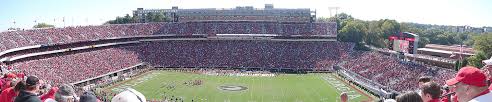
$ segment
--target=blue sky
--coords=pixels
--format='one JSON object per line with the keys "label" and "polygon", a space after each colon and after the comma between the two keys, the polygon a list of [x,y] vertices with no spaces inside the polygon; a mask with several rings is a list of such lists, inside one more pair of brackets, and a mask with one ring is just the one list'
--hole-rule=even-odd
{"label": "blue sky", "polygon": [[357,18],[365,20],[394,19],[400,22],[412,22],[428,24],[447,25],[468,25],[476,27],[488,26],[492,26],[492,0],[0,0],[0,31],[5,31],[8,27],[31,28],[37,22],[44,22],[55,25],[57,27],[81,25],[99,25],[108,20],[113,19],[117,16],[123,16],[130,13],[137,8],[164,8],[168,9],[172,6],[179,6],[179,8],[231,8],[237,6],[253,6],[257,8],[263,8],[265,3],[274,4],[274,8],[311,8],[317,11],[318,16],[329,17],[330,15],[328,7],[341,7],[338,11],[347,13]]}

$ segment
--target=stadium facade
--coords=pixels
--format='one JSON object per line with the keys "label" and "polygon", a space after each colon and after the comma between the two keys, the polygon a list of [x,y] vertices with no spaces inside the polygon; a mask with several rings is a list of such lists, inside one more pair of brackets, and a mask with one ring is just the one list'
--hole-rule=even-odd
{"label": "stadium facade", "polygon": [[170,17],[172,22],[184,22],[207,21],[260,21],[283,22],[314,22],[316,17],[316,12],[308,8],[274,8],[272,4],[265,4],[265,8],[255,8],[251,6],[238,6],[235,8],[213,8],[191,9],[179,9],[176,5],[170,9],[149,9],[139,8],[133,11],[133,16],[137,17],[139,22],[146,22],[148,21],[145,16],[150,13],[162,13],[165,17]]}

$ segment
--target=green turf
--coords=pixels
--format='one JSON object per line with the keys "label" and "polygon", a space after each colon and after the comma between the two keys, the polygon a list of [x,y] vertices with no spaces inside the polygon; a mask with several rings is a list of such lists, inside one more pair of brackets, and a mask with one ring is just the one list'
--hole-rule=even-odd
{"label": "green turf", "polygon": [[[244,76],[240,77],[236,76],[214,76],[198,74],[187,73],[168,71],[154,71],[136,79],[121,84],[111,89],[116,92],[125,87],[131,87],[143,93],[147,99],[162,99],[164,96],[169,97],[173,96],[177,97],[181,97],[187,102],[191,102],[192,98],[196,102],[337,102],[340,91],[322,77],[335,77],[330,74],[283,74],[273,77],[258,77]],[[218,87],[223,85],[238,85],[247,87],[247,90],[239,91],[228,91],[220,90]],[[182,84],[185,82],[192,80],[203,80],[203,84],[198,86],[189,86]],[[351,100],[356,102],[369,99],[359,93],[350,93],[360,96]],[[174,90],[167,88],[167,86],[175,86]],[[352,92],[357,92],[351,89]]]}

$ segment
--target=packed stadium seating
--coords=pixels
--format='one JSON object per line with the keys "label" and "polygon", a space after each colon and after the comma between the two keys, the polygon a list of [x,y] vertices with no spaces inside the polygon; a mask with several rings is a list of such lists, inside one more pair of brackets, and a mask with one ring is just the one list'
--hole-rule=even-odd
{"label": "packed stadium seating", "polygon": [[110,25],[92,26],[67,27],[65,28],[57,28],[39,29],[5,32],[0,32],[0,51],[4,51],[8,49],[36,45],[44,45],[68,43],[76,42],[119,37],[138,36],[150,35],[167,34],[187,35],[196,34],[268,34],[291,35],[336,35],[336,23],[289,23],[267,22],[234,22],[225,21],[221,22],[189,22],[153,23],[129,24]]}
{"label": "packed stadium seating", "polygon": [[[114,71],[132,66],[141,63],[136,52],[129,51],[117,48],[111,48],[105,49],[81,53],[71,54],[60,54],[55,57],[51,57],[42,59],[34,60],[18,63],[11,65],[18,70],[22,70],[28,75],[36,75],[44,80],[51,81],[55,84],[71,83],[94,77]],[[131,48],[131,45],[124,48]]]}
{"label": "packed stadium seating", "polygon": [[[184,41],[176,40],[163,41],[148,41],[129,46],[118,46],[85,52],[73,53],[64,53],[49,57],[18,62],[11,65],[29,75],[35,75],[45,80],[49,80],[55,83],[70,83],[90,78],[145,62],[152,66],[189,68],[193,67],[208,68],[220,67],[241,68],[280,69],[309,70],[333,70],[332,66],[344,61],[343,67],[366,78],[400,92],[416,89],[415,80],[421,76],[432,76],[439,83],[454,76],[455,71],[419,64],[406,62],[375,52],[352,52],[354,44],[334,41],[279,41],[257,40],[188,40]],[[300,23],[256,22],[219,21],[221,22],[189,22],[155,23],[129,24],[73,27],[27,30],[0,33],[0,51],[26,46],[43,44],[52,45],[86,42],[84,46],[98,43],[89,42],[101,39],[124,37],[169,34],[183,35],[200,34],[277,34],[286,36],[291,35],[336,35],[336,23]],[[37,50],[18,54],[23,54],[49,50],[50,49]],[[69,48],[73,45],[67,45],[52,49]]]}
{"label": "packed stadium seating", "polygon": [[[250,68],[248,67],[259,68],[278,68],[301,69],[310,69],[318,67],[322,67],[325,68],[334,64],[334,62],[340,58],[340,54],[344,53],[339,50],[335,50],[330,48],[348,49],[348,44],[337,42],[299,42],[277,41],[245,41],[223,40],[219,40],[215,41],[211,40],[206,40],[202,41],[175,41],[155,42],[151,42],[139,49],[139,52],[143,52],[144,60],[154,66],[173,67],[224,67],[239,68],[243,67]],[[162,58],[169,59],[164,61]]]}
{"label": "packed stadium seating", "polygon": [[154,66],[171,67],[205,67],[209,68],[218,67],[245,68],[262,68],[266,69],[281,68],[309,70],[332,70],[331,66],[337,63],[342,55],[347,53],[342,50],[334,50],[334,48],[339,49],[351,49],[354,44],[338,42],[303,42],[281,41],[245,41],[223,40],[199,40],[197,41],[173,41],[151,42],[146,42],[137,45],[118,47],[73,54],[62,54],[47,58],[32,60],[13,64],[14,67],[24,71],[30,75],[36,75],[47,80],[51,80],[56,83],[69,83],[78,81],[132,66],[142,62],[146,62]]}
{"label": "packed stadium seating", "polygon": [[88,41],[108,38],[129,36],[142,35],[150,35],[159,29],[159,23],[148,23],[146,24],[136,24],[114,25],[90,26],[73,27],[61,28],[37,29],[20,31],[6,32],[2,32],[0,35],[2,35],[0,38],[0,51],[3,51],[9,49],[27,46],[36,45],[46,45],[57,44],[70,43],[84,41]]}
{"label": "packed stadium seating", "polygon": [[430,76],[438,83],[443,84],[446,79],[450,79],[454,76],[456,72],[452,70],[448,69],[441,68],[437,68],[414,63],[401,61],[398,59],[375,52],[355,52],[349,60],[342,66],[349,70],[355,72],[364,77],[386,86],[394,90],[401,92],[414,90],[418,88],[417,79],[422,76]]}

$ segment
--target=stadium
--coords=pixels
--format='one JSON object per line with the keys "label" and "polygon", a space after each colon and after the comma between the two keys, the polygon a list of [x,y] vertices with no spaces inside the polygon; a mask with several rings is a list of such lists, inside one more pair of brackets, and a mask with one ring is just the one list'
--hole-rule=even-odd
{"label": "stadium", "polygon": [[[355,51],[353,43],[337,41],[337,22],[318,22],[312,18],[317,16],[308,9],[277,9],[272,6],[264,9],[255,9],[248,7],[241,7],[233,9],[218,9],[214,10],[206,9],[177,9],[168,15],[174,15],[173,22],[148,23],[144,18],[141,23],[125,24],[111,24],[95,26],[84,26],[0,32],[0,60],[2,64],[2,72],[6,73],[15,74],[20,78],[30,75],[36,76],[52,86],[57,86],[67,84],[71,85],[79,96],[86,90],[93,90],[100,101],[110,102],[112,97],[130,87],[142,93],[148,102],[167,101],[206,102],[314,102],[338,102],[340,93],[346,93],[351,101],[360,101],[369,102],[391,97],[392,95],[417,89],[417,79],[422,76],[430,76],[435,78],[436,82],[441,83],[455,75],[456,71],[436,67],[423,64],[403,61],[386,53],[375,51]],[[259,11],[268,11],[281,13],[263,13]],[[252,13],[240,13],[250,9]],[[144,12],[140,9],[134,12]]]}

